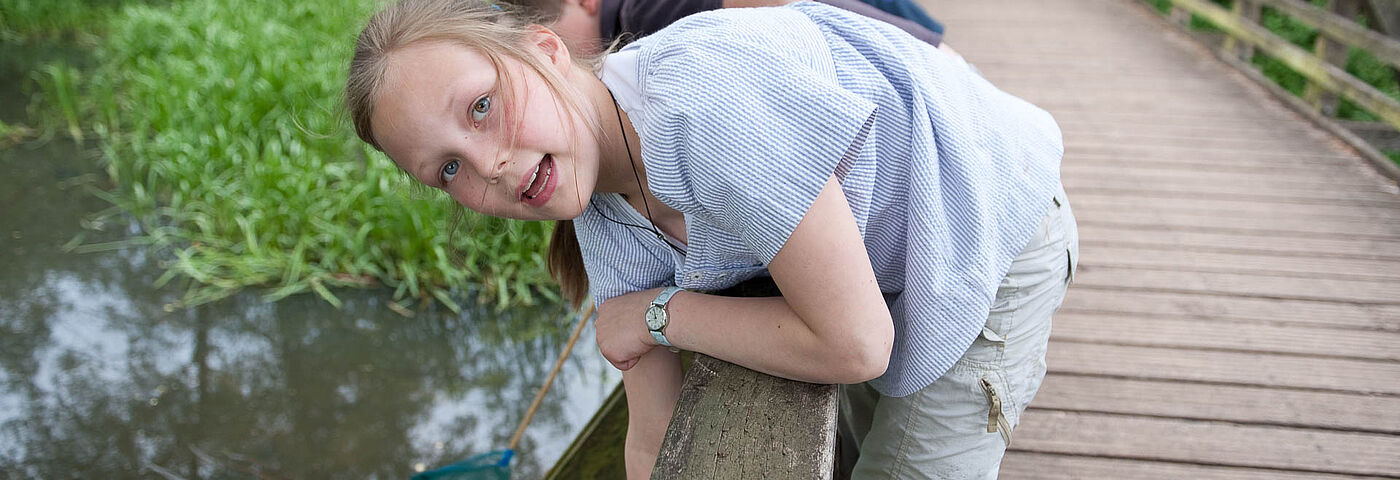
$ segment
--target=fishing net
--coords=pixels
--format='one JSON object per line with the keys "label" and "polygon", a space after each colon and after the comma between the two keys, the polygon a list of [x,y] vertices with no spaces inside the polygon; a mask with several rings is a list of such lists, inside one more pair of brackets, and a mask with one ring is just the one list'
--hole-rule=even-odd
{"label": "fishing net", "polygon": [[473,456],[459,462],[432,470],[423,472],[413,476],[411,480],[510,480],[509,464],[514,452],[510,450],[499,450]]}
{"label": "fishing net", "polygon": [[570,354],[584,327],[592,315],[594,308],[591,302],[584,310],[576,324],[568,341],[544,383],[539,390],[509,442],[507,449],[480,454],[452,464],[414,475],[411,480],[510,480],[509,464],[525,431],[537,409],[563,364]]}

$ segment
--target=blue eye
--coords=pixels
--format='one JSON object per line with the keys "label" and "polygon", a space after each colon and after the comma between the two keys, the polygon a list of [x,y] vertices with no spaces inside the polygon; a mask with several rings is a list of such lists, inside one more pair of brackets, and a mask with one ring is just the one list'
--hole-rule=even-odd
{"label": "blue eye", "polygon": [[471,112],[471,116],[474,122],[481,122],[490,110],[491,104],[491,100],[489,96],[483,96],[476,100],[472,106]]}
{"label": "blue eye", "polygon": [[440,175],[441,179],[444,183],[450,182],[458,172],[459,162],[454,160],[447,163],[443,168]]}

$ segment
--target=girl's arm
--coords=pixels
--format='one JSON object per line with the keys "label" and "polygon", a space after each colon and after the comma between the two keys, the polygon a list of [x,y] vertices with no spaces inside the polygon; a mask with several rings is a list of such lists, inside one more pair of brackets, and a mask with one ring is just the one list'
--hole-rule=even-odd
{"label": "girl's arm", "polygon": [[[675,346],[702,353],[775,376],[817,383],[857,383],[877,377],[885,371],[893,341],[893,323],[875,278],[860,232],[838,183],[831,178],[768,267],[784,297],[754,298],[722,297],[682,291],[673,298],[668,307],[670,321],[664,333]],[[599,348],[617,368],[626,370],[656,345],[643,321],[644,310],[660,289],[655,289],[618,296],[603,303],[597,325]]]}
{"label": "girl's arm", "polygon": [[666,349],[653,349],[640,358],[635,367],[623,372],[623,379],[628,407],[628,428],[625,443],[625,465],[628,479],[645,479],[650,477],[679,395],[683,374],[678,356]]}

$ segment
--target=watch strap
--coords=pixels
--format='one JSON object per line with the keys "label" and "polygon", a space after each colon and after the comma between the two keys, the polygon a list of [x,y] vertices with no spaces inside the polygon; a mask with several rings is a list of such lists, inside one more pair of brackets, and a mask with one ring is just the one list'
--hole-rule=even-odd
{"label": "watch strap", "polygon": [[649,332],[656,342],[660,345],[668,347],[674,347],[665,336],[661,331],[650,330]]}
{"label": "watch strap", "polygon": [[682,288],[674,286],[669,286],[662,290],[652,302],[652,304],[660,306],[664,308],[675,294],[683,290]]}
{"label": "watch strap", "polygon": [[674,286],[669,286],[661,291],[655,299],[651,302],[651,306],[661,309],[663,322],[660,328],[653,330],[649,328],[649,332],[655,341],[660,345],[674,348],[671,342],[665,337],[663,331],[669,323],[669,313],[666,308],[669,302],[675,294],[684,289]]}

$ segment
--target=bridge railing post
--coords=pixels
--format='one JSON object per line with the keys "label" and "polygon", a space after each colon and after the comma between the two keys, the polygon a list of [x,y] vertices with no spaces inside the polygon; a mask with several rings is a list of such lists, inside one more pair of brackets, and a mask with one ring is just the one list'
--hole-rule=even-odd
{"label": "bridge railing post", "polygon": [[1170,10],[1169,17],[1170,21],[1183,28],[1189,29],[1191,24],[1192,14],[1187,10],[1173,3]]}
{"label": "bridge railing post", "polygon": [[[1238,59],[1247,63],[1252,60],[1254,52],[1254,44],[1246,40],[1241,39],[1234,35],[1227,34],[1222,45],[1222,51],[1225,56]],[[1242,23],[1259,24],[1263,5],[1254,0],[1235,0],[1230,11],[1234,16],[1240,19]]]}
{"label": "bridge railing post", "polygon": [[[1314,45],[1314,53],[1316,57],[1325,62],[1344,70],[1348,59],[1348,45],[1342,42],[1325,32],[1319,32]],[[1313,81],[1308,81],[1303,98],[1324,116],[1335,117],[1338,105],[1338,95]],[[1354,21],[1360,12],[1361,6],[1359,0],[1327,0],[1327,9],[1345,19]]]}

